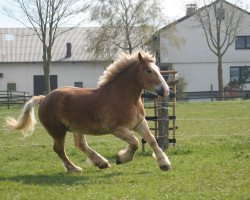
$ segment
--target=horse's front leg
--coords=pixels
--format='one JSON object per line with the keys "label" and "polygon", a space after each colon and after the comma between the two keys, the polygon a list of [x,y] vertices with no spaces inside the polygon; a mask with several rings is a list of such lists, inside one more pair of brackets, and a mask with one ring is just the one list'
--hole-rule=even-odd
{"label": "horse's front leg", "polygon": [[143,137],[152,149],[155,155],[157,161],[159,165],[160,169],[165,170],[170,170],[171,168],[171,164],[167,156],[166,155],[159,147],[156,140],[152,134],[151,134],[146,121],[144,118],[144,120],[141,124],[137,125],[135,129],[134,129],[137,133]]}
{"label": "horse's front leg", "polygon": [[86,154],[93,164],[95,166],[99,167],[101,169],[107,168],[111,166],[108,161],[108,160],[103,157],[98,153],[89,147],[86,140],[85,135],[84,135],[80,133],[75,133],[77,132],[73,133],[75,145],[76,147]]}
{"label": "horse's front leg", "polygon": [[119,128],[115,131],[114,131],[113,135],[127,142],[129,145],[123,149],[119,151],[116,159],[116,163],[118,164],[122,164],[133,160],[134,154],[137,149],[138,149],[139,143],[138,139],[133,135],[129,129],[125,127],[120,127],[122,128]]}

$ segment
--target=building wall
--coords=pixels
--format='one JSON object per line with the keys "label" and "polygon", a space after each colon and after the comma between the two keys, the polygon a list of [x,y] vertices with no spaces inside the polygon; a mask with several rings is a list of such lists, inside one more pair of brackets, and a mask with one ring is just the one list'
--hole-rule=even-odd
{"label": "building wall", "polygon": [[[51,72],[51,74],[55,74],[58,75],[58,85],[59,87],[64,86],[73,86],[75,81],[76,82],[83,82],[83,87],[88,88],[92,88],[97,87],[97,83],[99,78],[103,73],[104,70],[106,66],[104,64],[98,63],[88,62],[90,63],[71,63],[70,65],[66,63],[58,63],[52,67]],[[60,70],[57,69],[61,68],[60,69]]]}
{"label": "building wall", "polygon": [[[186,91],[189,92],[206,91],[210,91],[212,84],[214,90],[218,90],[218,86],[217,69],[217,65],[214,63],[198,63],[200,64],[194,63],[179,63],[173,65],[173,68],[177,70],[178,72],[178,76],[183,77],[184,77],[187,82],[187,86]],[[223,66],[224,81],[224,85],[227,85],[230,81],[230,67],[233,66],[239,66],[239,63],[224,63]],[[246,90],[250,90],[250,84],[246,84]]]}
{"label": "building wall", "polygon": [[[175,69],[179,72],[179,76],[183,76],[188,83],[186,91],[203,91],[210,90],[210,85],[213,84],[214,90],[218,90],[217,67],[217,58],[211,51],[208,47],[203,30],[200,28],[194,28],[195,22],[195,17],[190,17],[176,24],[176,35],[179,39],[179,41],[182,41],[179,46],[175,46],[169,42],[169,40],[164,36],[167,30],[163,30],[161,34],[160,43],[161,59],[161,63],[171,63]],[[230,81],[230,66],[250,66],[250,49],[245,49],[239,50],[235,49],[235,44],[233,43],[229,48],[223,58],[223,68],[224,86]],[[244,22],[246,28],[240,32],[237,36],[244,35],[250,35],[250,16],[247,14]],[[247,89],[250,89],[250,84],[247,84]]]}
{"label": "building wall", "polygon": [[[83,87],[96,87],[99,76],[103,74],[104,68],[104,64],[92,62],[73,63],[71,62],[69,63],[53,63],[51,69],[51,75],[57,75],[58,83],[58,87],[65,86],[74,86],[74,82],[83,82]],[[42,63],[0,63],[0,73],[3,73],[3,77],[0,80],[0,90],[7,90],[7,83],[16,83],[16,91],[23,91],[27,92],[31,95],[33,95],[34,88],[33,77],[35,75],[43,75]]]}

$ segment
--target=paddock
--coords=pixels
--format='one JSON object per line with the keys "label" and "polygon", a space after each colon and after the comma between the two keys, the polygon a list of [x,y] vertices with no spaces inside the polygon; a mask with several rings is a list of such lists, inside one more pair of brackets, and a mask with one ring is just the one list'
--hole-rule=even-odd
{"label": "paddock", "polygon": [[43,199],[45,194],[49,199],[97,199],[101,197],[105,199],[247,199],[249,195],[249,168],[250,112],[250,101],[237,101],[177,103],[178,128],[176,148],[168,148],[168,154],[173,162],[173,170],[168,173],[163,172],[157,169],[157,164],[152,160],[150,148],[146,145],[144,153],[137,151],[133,162],[123,165],[115,165],[115,152],[127,144],[111,136],[88,137],[89,144],[108,158],[113,167],[103,171],[90,165],[85,156],[74,148],[72,135],[68,134],[66,140],[66,148],[71,158],[79,165],[84,168],[84,172],[76,175],[62,172],[58,157],[51,151],[52,140],[38,122],[35,134],[22,141],[22,135],[8,132],[2,127],[5,115],[18,116],[22,107],[13,105],[9,110],[4,106],[0,106],[0,149],[1,153],[0,160],[0,181],[0,199],[28,199],[34,196],[38,199]]}

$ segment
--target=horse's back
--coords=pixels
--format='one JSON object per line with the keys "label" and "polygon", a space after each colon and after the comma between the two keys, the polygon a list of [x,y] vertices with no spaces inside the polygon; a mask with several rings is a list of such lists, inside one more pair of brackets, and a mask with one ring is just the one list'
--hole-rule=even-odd
{"label": "horse's back", "polygon": [[58,108],[57,109],[61,106],[67,106],[67,104],[71,104],[72,107],[80,98],[81,100],[81,101],[85,99],[86,100],[94,93],[94,89],[88,89],[73,87],[68,87],[70,86],[66,87],[61,87],[55,90],[54,90],[47,95],[41,103],[40,105],[41,109],[46,109],[46,107],[49,107],[49,109],[54,109]]}

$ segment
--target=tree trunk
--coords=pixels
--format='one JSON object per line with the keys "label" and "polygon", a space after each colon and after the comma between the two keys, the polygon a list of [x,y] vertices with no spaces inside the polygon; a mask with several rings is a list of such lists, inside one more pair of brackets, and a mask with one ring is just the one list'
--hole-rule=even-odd
{"label": "tree trunk", "polygon": [[44,86],[45,90],[44,93],[47,94],[50,92],[50,74],[51,58],[51,48],[45,46],[43,49],[44,49],[43,54],[44,52],[43,58],[43,62],[44,78]]}
{"label": "tree trunk", "polygon": [[45,94],[48,94],[50,91],[50,62],[46,61],[43,63],[44,75],[44,82]]}
{"label": "tree trunk", "polygon": [[223,100],[224,96],[223,81],[223,75],[222,60],[222,55],[219,54],[218,57],[218,82],[219,96],[219,100]]}
{"label": "tree trunk", "polygon": [[128,43],[129,53],[131,55],[133,51],[132,45],[128,34],[127,35],[127,39]]}

